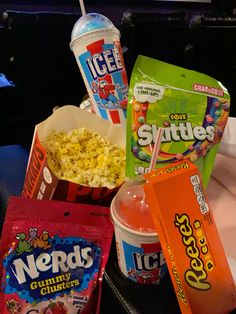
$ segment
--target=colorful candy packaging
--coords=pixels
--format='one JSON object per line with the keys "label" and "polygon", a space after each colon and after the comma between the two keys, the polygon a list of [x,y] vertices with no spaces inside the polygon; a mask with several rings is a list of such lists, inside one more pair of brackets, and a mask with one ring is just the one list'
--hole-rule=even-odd
{"label": "colorful candy packaging", "polygon": [[236,307],[236,288],[232,275],[217,228],[212,211],[204,191],[199,170],[195,165],[187,160],[184,160],[155,170],[145,175],[147,182],[144,187],[147,202],[151,211],[153,219],[161,244],[162,248],[176,294],[182,314],[205,314],[209,313],[220,314],[231,313]]}
{"label": "colorful candy packaging", "polygon": [[139,174],[147,173],[158,128],[159,126],[164,128],[160,153],[156,163],[156,168],[161,167],[173,162],[184,159],[188,159],[197,165],[203,177],[203,185],[206,186],[209,180],[212,170],[214,162],[228,117],[230,106],[230,97],[226,88],[218,81],[206,75],[169,64],[150,58],[143,56],[139,56],[136,61],[131,77],[128,100],[127,121],[126,173],[129,178]]}
{"label": "colorful candy packaging", "polygon": [[0,314],[14,313],[25,314],[78,314],[99,313],[101,294],[101,287],[104,270],[108,258],[113,232],[113,227],[109,217],[109,208],[83,204],[67,203],[57,201],[37,200],[30,200],[17,197],[12,197],[9,204],[2,233],[0,259],[1,263],[0,274],[1,281],[0,304]]}

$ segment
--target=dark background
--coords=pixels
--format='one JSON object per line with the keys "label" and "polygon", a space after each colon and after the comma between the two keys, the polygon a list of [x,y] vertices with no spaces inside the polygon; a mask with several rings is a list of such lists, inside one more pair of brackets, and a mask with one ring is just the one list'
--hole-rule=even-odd
{"label": "dark background", "polygon": [[[10,184],[0,184],[0,228],[3,220],[9,194],[20,194],[35,124],[49,117],[55,105],[73,104],[79,106],[86,94],[86,90],[73,54],[69,47],[71,31],[74,24],[81,15],[78,1],[60,0],[0,1],[0,72],[5,76],[0,76],[0,147],[0,159],[1,177]],[[228,89],[232,99],[230,115],[236,117],[236,2],[229,0],[213,0],[208,4],[187,2],[159,1],[89,0],[85,2],[87,12],[97,12],[105,15],[121,30],[121,40],[128,77],[130,77],[134,62],[139,53],[167,62],[205,73],[221,81]],[[121,275],[118,268],[114,242],[113,244],[103,281],[101,313],[124,314],[128,313],[163,314],[176,314],[180,312],[170,279],[168,274],[159,287],[145,287],[137,286]],[[3,146],[10,144],[21,144],[26,147],[17,145]]]}
{"label": "dark background", "polygon": [[[23,0],[19,1],[3,0],[0,5],[0,73],[4,74],[12,85],[5,87],[0,87],[0,145],[18,143],[30,146],[35,125],[48,117],[55,106],[70,104],[79,106],[86,94],[86,90],[73,54],[69,47],[71,32],[74,24],[81,15],[79,1],[55,0]],[[121,42],[124,52],[124,58],[129,78],[137,55],[141,54],[207,74],[217,79],[227,87],[232,98],[230,115],[236,116],[236,29],[235,0],[213,0],[209,3],[204,3],[169,1],[144,1],[107,0],[97,1],[87,0],[85,4],[87,12],[97,12],[103,14],[109,18],[121,32]]]}

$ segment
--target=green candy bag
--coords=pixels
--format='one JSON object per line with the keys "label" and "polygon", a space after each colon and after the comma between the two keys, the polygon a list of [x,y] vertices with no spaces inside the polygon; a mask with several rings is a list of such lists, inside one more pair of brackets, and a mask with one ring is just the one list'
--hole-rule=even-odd
{"label": "green candy bag", "polygon": [[127,113],[127,125],[126,134],[127,138],[126,145],[126,176],[131,177],[148,172],[152,153],[158,127],[164,128],[160,151],[159,155],[156,162],[156,168],[158,168],[185,158],[196,164],[201,172],[204,188],[208,184],[216,156],[226,123],[228,118],[230,106],[230,96],[226,88],[214,78],[198,72],[186,69],[144,56],[138,56],[132,72],[129,89]]}

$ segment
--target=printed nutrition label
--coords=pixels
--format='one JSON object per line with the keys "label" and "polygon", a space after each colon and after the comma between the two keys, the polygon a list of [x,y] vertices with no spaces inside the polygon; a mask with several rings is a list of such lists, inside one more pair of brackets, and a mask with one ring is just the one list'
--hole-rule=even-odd
{"label": "printed nutrition label", "polygon": [[198,175],[194,175],[190,177],[191,184],[192,184],[194,192],[196,196],[197,201],[199,205],[199,208],[202,214],[207,214],[205,213],[209,212],[209,207],[206,201],[204,194],[203,189],[201,185],[200,179]]}

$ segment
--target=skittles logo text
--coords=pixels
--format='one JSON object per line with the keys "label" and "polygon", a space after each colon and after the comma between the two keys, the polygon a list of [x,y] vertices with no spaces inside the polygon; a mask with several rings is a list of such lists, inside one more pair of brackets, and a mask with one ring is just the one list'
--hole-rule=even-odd
{"label": "skittles logo text", "polygon": [[95,54],[89,58],[87,58],[86,63],[94,80],[98,78],[104,77],[107,73],[111,74],[112,73],[123,70],[123,66],[120,57],[119,53],[116,47],[115,48],[106,50],[99,53]]}
{"label": "skittles logo text", "polygon": [[[177,228],[182,236],[182,242],[186,247],[186,251],[187,255],[190,259],[190,269],[186,270],[185,274],[184,274],[187,284],[195,289],[199,290],[203,290],[203,291],[211,289],[211,284],[206,280],[208,275],[207,270],[210,271],[213,267],[213,263],[210,264],[212,265],[211,269],[208,266],[206,271],[204,261],[200,256],[201,252],[205,254],[209,251],[205,241],[202,247],[200,238],[200,244],[201,248],[199,249],[197,245],[198,242],[193,232],[193,228],[191,227],[189,217],[185,214],[180,215],[176,214],[174,223]],[[201,228],[201,224],[197,219],[193,224],[195,229]]]}
{"label": "skittles logo text", "polygon": [[[215,127],[210,125],[205,128],[202,126],[198,126],[192,127],[192,124],[189,122],[185,123],[181,121],[178,126],[173,123],[170,124],[170,127],[165,127],[162,139],[162,142],[181,141],[181,140],[186,141],[191,141],[195,139],[202,141],[207,140],[211,143],[214,139],[215,131]],[[140,126],[137,132],[138,138],[139,138],[137,142],[141,146],[145,146],[149,145],[154,142],[158,129],[156,124],[148,125],[150,124],[145,124]]]}

